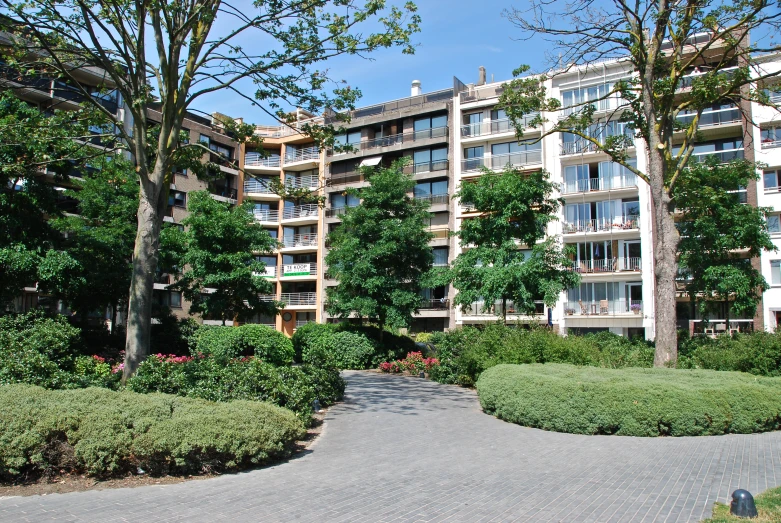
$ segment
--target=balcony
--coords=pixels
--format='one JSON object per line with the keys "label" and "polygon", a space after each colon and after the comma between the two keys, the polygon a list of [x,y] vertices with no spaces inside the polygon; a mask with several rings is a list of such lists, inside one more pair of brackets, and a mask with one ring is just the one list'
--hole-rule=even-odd
{"label": "balcony", "polygon": [[494,170],[499,170],[504,168],[508,165],[515,168],[522,168],[528,165],[542,163],[541,150],[531,150],[533,151],[517,152],[495,155],[486,155],[482,157],[470,158],[462,160],[462,172],[466,173],[479,171],[484,167]]}
{"label": "balcony", "polygon": [[448,169],[449,162],[446,160],[438,160],[425,162],[421,162],[414,164],[406,165],[404,168],[404,172],[408,174],[417,174],[444,170]]}
{"label": "balcony", "polygon": [[210,195],[216,199],[221,201],[228,200],[237,200],[238,196],[238,192],[237,189],[221,187],[218,187],[210,190]]}
{"label": "balcony", "polygon": [[565,106],[563,101],[560,116],[561,119],[575,113],[582,111],[587,105],[595,105],[595,112],[599,112],[612,111],[629,105],[629,102],[617,96],[612,96],[608,98],[574,103],[570,106]]}
{"label": "balcony", "polygon": [[565,313],[568,317],[572,315],[579,316],[599,316],[622,315],[635,315],[642,316],[643,313],[642,300],[636,300],[619,299],[615,300],[575,301],[565,302]]}
{"label": "balcony", "polygon": [[[702,113],[698,122],[698,128],[705,128],[730,124],[739,123],[742,121],[741,111],[736,107],[721,109],[714,111],[708,111]],[[690,114],[680,115],[675,119],[681,124],[685,126],[690,125],[696,114]]]}
{"label": "balcony", "polygon": [[284,248],[313,247],[317,248],[318,242],[318,238],[316,232],[311,234],[299,234],[283,237],[282,244]]}
{"label": "balcony", "polygon": [[693,153],[690,158],[695,162],[700,162],[710,156],[718,157],[719,163],[727,163],[734,160],[739,160],[744,158],[744,149],[730,149],[732,150],[712,151],[697,153]]}
{"label": "balcony", "polygon": [[414,200],[424,201],[428,201],[431,205],[442,204],[447,204],[449,201],[449,196],[446,192],[441,194],[435,194],[419,196],[415,196]]}
{"label": "balcony", "polygon": [[584,274],[599,273],[609,273],[629,271],[632,272],[639,272],[642,268],[642,259],[639,257],[630,257],[626,258],[599,259],[585,260],[573,260],[571,270]]}
{"label": "balcony", "polygon": [[379,148],[391,147],[396,145],[429,139],[444,138],[448,136],[448,126],[443,126],[417,131],[378,137],[373,139],[350,144],[354,150],[341,153],[336,153],[332,150],[328,150],[328,155],[341,154],[371,150]]}
{"label": "balcony", "polygon": [[255,152],[245,153],[244,162],[244,168],[259,168],[278,169],[281,165],[281,159],[278,155],[266,157],[261,156],[261,154]]}
{"label": "balcony", "polygon": [[279,223],[279,210],[257,209],[253,209],[252,213],[257,221],[264,222]]}
{"label": "balcony", "polygon": [[599,148],[596,144],[586,140],[576,140],[578,141],[566,142],[561,142],[561,154],[564,155],[598,152]]}
{"label": "balcony", "polygon": [[330,178],[326,182],[327,185],[331,187],[334,186],[347,184],[352,183],[358,183],[363,181],[363,175],[358,171],[352,171],[352,172],[336,174],[332,174]]}
{"label": "balcony", "polygon": [[633,188],[637,187],[637,177],[633,174],[616,178],[617,177],[611,177],[585,178],[568,181],[562,184],[561,189],[562,194],[567,194],[582,193],[596,191],[605,191],[628,188]]}
{"label": "balcony", "polygon": [[[682,78],[681,79],[680,84],[678,88],[680,90],[684,89],[691,88],[693,83],[696,79],[704,77],[704,76],[709,73],[705,72],[699,73],[693,73]],[[737,67],[731,67],[720,70],[717,74],[721,75],[723,74],[731,77],[737,69]]]}
{"label": "balcony", "polygon": [[282,219],[285,220],[308,218],[312,218],[317,219],[319,208],[318,204],[303,204],[303,205],[291,207],[284,207]]}
{"label": "balcony", "polygon": [[330,208],[325,210],[325,218],[332,218],[340,216],[346,213],[349,207],[336,207],[334,208]]}
{"label": "balcony", "polygon": [[320,184],[320,180],[319,176],[310,175],[304,176],[289,177],[285,179],[285,185],[287,188],[300,189],[315,189],[319,188]]}
{"label": "balcony", "polygon": [[281,277],[296,277],[317,275],[317,263],[298,263],[296,264],[291,264],[283,265]]}
{"label": "balcony", "polygon": [[301,292],[299,293],[281,293],[280,300],[287,305],[293,307],[307,307],[316,306],[317,303],[316,298],[316,292]]}
{"label": "balcony", "polygon": [[769,149],[774,148],[781,147],[781,139],[763,139],[761,143],[761,149]]}
{"label": "balcony", "polygon": [[295,323],[295,327],[296,329],[308,324],[308,323],[312,323],[312,320],[299,320],[297,319]]}
{"label": "balcony", "polygon": [[284,163],[287,164],[308,161],[319,161],[320,155],[320,150],[318,146],[313,146],[311,147],[296,149],[288,149],[285,156]]}
{"label": "balcony", "polygon": [[249,179],[244,181],[244,193],[265,194],[274,195],[275,193],[268,187],[268,182],[255,179]]}
{"label": "balcony", "polygon": [[449,310],[450,306],[450,301],[446,297],[441,299],[425,299],[421,301],[420,310]]}
{"label": "balcony", "polygon": [[[488,120],[481,122],[472,124],[468,124],[461,126],[461,134],[462,138],[472,138],[497,134],[501,134],[511,132],[515,132],[515,128],[509,118],[494,120]],[[528,128],[532,119],[536,118],[539,114],[535,113],[524,116],[522,122],[523,128]]]}
{"label": "balcony", "polygon": [[563,221],[563,234],[613,232],[624,230],[634,230],[639,229],[639,216],[634,215],[628,216],[618,216],[612,219],[605,219],[583,220],[572,222]]}
{"label": "balcony", "polygon": [[[474,316],[498,318],[502,316],[503,309],[503,305],[502,301],[497,301],[487,308],[484,301],[473,302],[467,309],[462,310],[463,316]],[[506,316],[530,316],[527,314],[521,313],[512,300],[506,301]],[[538,300],[533,303],[535,303],[535,308],[534,315],[541,316],[546,312],[543,300]]]}
{"label": "balcony", "polygon": [[433,236],[432,239],[449,239],[450,229],[446,228],[438,229],[430,228],[429,231]]}

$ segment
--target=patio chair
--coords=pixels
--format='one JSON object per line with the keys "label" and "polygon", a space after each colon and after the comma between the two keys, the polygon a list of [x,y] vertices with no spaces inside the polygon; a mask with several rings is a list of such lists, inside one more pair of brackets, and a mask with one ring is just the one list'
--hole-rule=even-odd
{"label": "patio chair", "polygon": [[582,301],[583,300],[579,300],[578,303],[581,309],[581,314],[585,315],[589,315],[589,312],[587,308]]}
{"label": "patio chair", "polygon": [[605,314],[605,315],[609,313],[609,309],[608,300],[600,300],[599,305],[600,303],[600,314]]}

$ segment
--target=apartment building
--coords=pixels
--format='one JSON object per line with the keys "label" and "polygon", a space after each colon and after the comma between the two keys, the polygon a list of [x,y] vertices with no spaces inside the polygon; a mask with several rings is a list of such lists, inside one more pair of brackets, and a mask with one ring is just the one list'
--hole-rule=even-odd
{"label": "apartment building", "polygon": [[258,315],[250,322],[265,324],[291,336],[296,327],[306,323],[322,321],[321,303],[323,298],[322,287],[323,210],[318,204],[302,199],[298,201],[283,198],[272,190],[272,179],[291,189],[305,189],[299,194],[313,193],[321,196],[324,184],[323,169],[324,155],[314,141],[299,130],[308,123],[317,124],[324,120],[299,109],[295,114],[295,122],[289,125],[256,127],[256,134],[262,138],[262,148],[247,150],[244,155],[242,169],[239,176],[241,190],[239,202],[251,202],[254,217],[281,246],[272,253],[258,253],[258,258],[267,265],[263,277],[274,283],[274,293],[264,297],[270,300],[278,300],[285,304],[284,310],[275,317]]}
{"label": "apartment building", "polygon": [[[451,211],[450,198],[453,192],[453,173],[454,155],[452,126],[453,88],[423,94],[419,81],[413,81],[409,97],[357,109],[353,112],[345,133],[338,137],[339,142],[353,147],[350,152],[338,153],[327,151],[325,157],[325,183],[324,194],[326,198],[323,228],[324,235],[336,228],[345,209],[359,204],[359,198],[348,194],[344,189],[365,187],[368,183],[360,171],[360,167],[387,167],[399,159],[406,159],[406,172],[412,175],[416,183],[412,197],[430,202],[430,229],[434,236],[431,245],[434,250],[434,266],[447,266],[454,258],[454,240],[448,235],[454,226],[454,217]],[[422,307],[410,327],[410,332],[439,331],[450,328],[453,324],[453,312],[450,302],[454,289],[446,286],[424,290]],[[338,283],[324,273],[321,281],[324,288]],[[320,314],[325,321],[332,320],[325,311],[321,300],[319,304]],[[323,266],[327,246],[320,251],[319,265]]]}

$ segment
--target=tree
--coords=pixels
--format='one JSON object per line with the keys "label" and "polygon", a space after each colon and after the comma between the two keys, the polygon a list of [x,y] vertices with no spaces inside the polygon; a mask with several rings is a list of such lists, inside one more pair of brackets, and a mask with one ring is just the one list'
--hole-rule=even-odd
{"label": "tree", "polygon": [[[331,58],[342,55],[363,56],[378,49],[399,46],[406,54],[414,51],[409,35],[419,30],[419,19],[413,2],[387,8],[385,0],[257,0],[251,8],[217,0],[158,1],[98,0],[43,0],[32,3],[18,0],[0,0],[12,25],[8,29],[18,34],[17,52],[5,58],[11,67],[54,73],[82,94],[84,99],[116,124],[121,137],[135,158],[140,187],[137,228],[129,302],[126,351],[123,381],[133,374],[149,350],[153,281],[158,260],[161,228],[178,148],[201,147],[197,144],[182,145],[179,138],[183,120],[190,106],[203,96],[225,89],[291,124],[296,117],[285,113],[285,107],[301,107],[316,115],[326,108],[335,111],[337,119],[346,119],[345,109],[352,109],[360,92],[347,86],[334,88],[330,94],[325,91],[332,81],[327,70],[319,68]],[[126,102],[132,125],[126,126],[78,81],[78,70],[91,66],[106,73],[103,90],[117,90]],[[333,144],[333,126],[306,125],[302,131],[325,144]],[[154,146],[148,142],[148,108],[154,103],[160,114]],[[242,83],[245,79],[258,85],[254,97],[247,94]],[[252,128],[237,126],[236,138],[241,141]],[[263,43],[244,48],[241,42],[253,39]]]}
{"label": "tree", "polygon": [[462,220],[461,228],[457,233],[463,250],[454,261],[452,271],[453,286],[458,290],[454,303],[466,309],[482,299],[486,312],[498,301],[502,302],[501,313],[503,322],[506,323],[507,302],[511,301],[519,314],[534,314],[536,300],[543,300],[546,305],[553,306],[565,289],[579,284],[579,275],[569,269],[571,262],[561,247],[551,238],[545,239],[547,225],[554,220],[561,202],[551,196],[555,188],[546,171],[523,173],[509,166],[499,175],[486,169],[476,182],[464,183],[455,196],[479,213],[477,217]]}
{"label": "tree", "polygon": [[697,302],[704,313],[711,304],[726,301],[727,320],[731,309],[736,314],[752,313],[761,299],[762,293],[769,288],[760,271],[751,265],[751,258],[758,258],[762,252],[776,250],[768,232],[767,217],[768,209],[743,204],[736,189],[749,186],[749,181],[757,179],[757,168],[752,162],[736,161],[720,165],[715,158],[709,158],[706,162],[694,164],[684,170],[674,188],[673,195],[680,215],[678,226],[681,237],[679,245],[681,271],[687,278],[687,288],[692,304],[692,318]]}
{"label": "tree", "polygon": [[14,96],[11,92],[0,93],[0,229],[3,233],[0,237],[0,304],[3,308],[19,295],[25,286],[36,282],[42,291],[55,291],[78,267],[78,263],[62,250],[63,239],[50,220],[61,215],[59,204],[60,193],[47,177],[61,184],[69,182],[69,175],[82,168],[90,161],[97,161],[105,152],[77,139],[91,136],[87,126],[96,122],[96,115],[86,110],[48,115]]}
{"label": "tree", "polygon": [[[677,358],[676,305],[675,283],[679,237],[674,221],[675,204],[674,191],[699,139],[698,124],[703,110],[725,100],[736,102],[743,111],[751,101],[767,106],[772,105],[761,84],[780,73],[766,70],[756,58],[759,53],[781,50],[777,44],[749,43],[749,33],[777,34],[781,28],[781,13],[772,2],[748,0],[650,0],[599,2],[588,0],[571,0],[565,3],[546,0],[529,0],[529,10],[510,9],[504,13],[526,38],[539,36],[550,41],[561,54],[556,58],[553,70],[537,76],[521,77],[529,68],[524,66],[514,72],[516,78],[508,84],[500,100],[516,127],[518,138],[523,135],[521,120],[527,115],[541,111],[530,123],[536,127],[544,125],[543,136],[561,132],[571,133],[593,150],[602,151],[649,184],[652,202],[653,252],[655,267],[655,366],[674,364]],[[606,59],[616,59],[625,65],[627,76],[596,97],[573,102],[563,117],[546,123],[545,115],[562,110],[562,101],[547,97],[545,81],[570,71],[575,67],[600,68]],[[627,150],[636,137],[646,144],[649,168],[642,172],[630,160]],[[619,95],[628,105],[609,111],[606,117],[595,118],[596,103]],[[610,132],[619,123],[626,126],[627,133]],[[683,110],[692,116],[684,122],[677,117]]]}
{"label": "tree", "polygon": [[399,327],[409,325],[421,304],[422,281],[433,264],[433,251],[428,242],[434,237],[427,228],[430,215],[428,202],[413,199],[410,195],[415,184],[411,176],[403,173],[404,162],[398,161],[388,168],[364,168],[363,173],[371,184],[359,191],[355,189],[348,189],[348,193],[361,196],[361,204],[348,209],[342,217],[342,223],[328,237],[330,248],[325,260],[328,267],[328,274],[339,282],[337,286],[327,289],[326,310],[333,315],[346,318],[355,313],[360,317],[376,321],[381,330],[387,325]]}
{"label": "tree", "polygon": [[182,291],[185,298],[191,302],[190,313],[201,313],[208,317],[219,318],[225,324],[226,320],[243,321],[257,313],[274,315],[278,312],[276,303],[262,300],[261,295],[273,294],[273,284],[261,276],[265,268],[264,264],[256,259],[255,253],[272,252],[277,244],[250,213],[250,205],[233,206],[214,200],[207,191],[190,192],[188,207],[190,214],[182,223],[185,227],[184,232],[174,227],[165,230],[169,235],[180,235],[183,253],[178,264],[183,270],[177,281],[168,288]]}

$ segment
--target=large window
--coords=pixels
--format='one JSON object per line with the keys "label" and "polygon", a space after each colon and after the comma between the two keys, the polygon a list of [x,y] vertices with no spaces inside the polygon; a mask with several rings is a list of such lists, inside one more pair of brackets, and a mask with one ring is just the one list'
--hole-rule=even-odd
{"label": "large window", "polygon": [[514,141],[505,143],[493,144],[491,147],[492,156],[491,167],[495,169],[503,168],[509,164],[513,166],[521,166],[530,163],[539,163],[541,160],[541,142],[534,143],[530,142],[523,142],[519,143]]}
{"label": "large window", "polygon": [[770,191],[778,191],[781,187],[780,179],[781,177],[781,171],[777,170],[773,170],[771,171],[764,171],[763,179],[765,190]]}
{"label": "large window", "polygon": [[448,247],[436,247],[432,249],[434,256],[433,266],[444,266],[448,265]]}
{"label": "large window", "polygon": [[419,118],[414,121],[414,139],[421,139],[439,137],[445,136],[447,123],[447,115],[439,115],[437,116],[430,116]]}
{"label": "large window", "polygon": [[214,152],[223,157],[230,159],[233,157],[233,148],[214,142],[209,143],[209,149]]}
{"label": "large window", "polygon": [[169,193],[169,200],[168,205],[171,206],[186,208],[186,192],[171,190]]}
{"label": "large window", "polygon": [[483,146],[479,146],[475,147],[464,148],[464,163],[463,170],[466,171],[474,170],[478,169],[484,165],[483,161],[484,154],[484,150]]}
{"label": "large window", "polygon": [[361,133],[360,129],[355,131],[349,131],[349,132],[337,135],[334,138],[336,144],[345,145],[357,145],[361,140]]}
{"label": "large window", "polygon": [[770,260],[771,272],[771,285],[781,285],[781,260]]}
{"label": "large window", "polygon": [[349,194],[335,193],[331,193],[330,198],[331,208],[336,208],[355,207],[360,204],[360,199],[357,195]]}
{"label": "large window", "polygon": [[414,189],[414,197],[417,199],[427,199],[436,196],[446,196],[448,192],[448,180],[443,180],[429,181],[417,183]]}
{"label": "large window", "polygon": [[418,150],[414,152],[414,173],[442,170],[447,169],[447,156],[448,152],[447,147],[440,147],[442,148],[437,148]]}
{"label": "large window", "polygon": [[767,216],[767,224],[768,232],[772,234],[781,234],[781,216],[778,214],[772,214]]}

